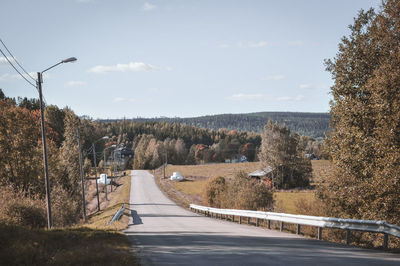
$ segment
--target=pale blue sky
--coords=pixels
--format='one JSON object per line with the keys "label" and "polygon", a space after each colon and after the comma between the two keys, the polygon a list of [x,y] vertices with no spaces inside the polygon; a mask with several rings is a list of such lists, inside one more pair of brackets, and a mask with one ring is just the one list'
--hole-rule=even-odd
{"label": "pale blue sky", "polygon": [[[348,26],[361,8],[379,7],[381,0],[326,0],[258,1],[154,0],[150,1],[112,0],[1,0],[0,36],[19,62],[30,72],[41,71],[62,59],[73,56],[78,58],[78,62],[61,65],[49,71],[44,79],[43,90],[47,102],[61,107],[69,106],[79,115],[86,115],[96,118],[106,118],[170,116],[188,117],[212,114],[275,111],[329,112],[329,87],[332,83],[330,74],[326,71],[322,60],[334,57],[341,37],[349,33]],[[37,97],[37,91],[22,79],[16,78],[14,70],[0,57],[0,86],[7,96]]]}

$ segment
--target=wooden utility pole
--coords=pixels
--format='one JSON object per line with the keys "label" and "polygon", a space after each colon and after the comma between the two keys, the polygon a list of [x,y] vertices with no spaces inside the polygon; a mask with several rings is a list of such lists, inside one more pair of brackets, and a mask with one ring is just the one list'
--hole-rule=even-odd
{"label": "wooden utility pole", "polygon": [[81,149],[80,136],[80,131],[78,126],[77,131],[78,144],[79,154],[79,160],[81,177],[82,193],[83,211],[84,218],[85,222],[87,222],[86,209],[85,190],[84,174],[82,153]]}
{"label": "wooden utility pole", "polygon": [[98,211],[100,211],[100,207],[99,194],[98,186],[97,171],[96,153],[95,149],[95,145],[94,143],[92,144],[93,152],[94,163],[95,171],[96,187],[97,197],[98,207]]}
{"label": "wooden utility pole", "polygon": [[166,151],[165,157],[164,172],[164,180],[166,177],[166,169],[168,162],[168,151]]}
{"label": "wooden utility pole", "polygon": [[48,163],[47,151],[46,138],[46,133],[44,117],[44,110],[42,92],[42,74],[39,72],[37,72],[38,77],[37,84],[38,89],[39,93],[40,113],[41,119],[42,141],[43,147],[43,158],[44,168],[45,182],[46,198],[47,214],[48,228],[49,230],[52,226],[52,214],[51,209],[50,188],[49,182]]}

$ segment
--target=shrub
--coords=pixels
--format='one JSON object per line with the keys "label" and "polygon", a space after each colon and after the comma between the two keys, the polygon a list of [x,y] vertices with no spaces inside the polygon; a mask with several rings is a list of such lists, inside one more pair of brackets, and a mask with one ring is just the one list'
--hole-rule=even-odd
{"label": "shrub", "polygon": [[206,184],[203,194],[203,203],[206,205],[218,208],[220,208],[224,205],[223,203],[227,188],[227,184],[225,178],[223,177],[212,177],[214,178],[210,178]]}
{"label": "shrub", "polygon": [[273,195],[272,190],[262,183],[255,179],[249,178],[247,174],[243,172],[238,172],[235,176],[233,181],[229,184],[227,202],[229,205],[236,209],[255,210],[271,210],[273,206]]}
{"label": "shrub", "polygon": [[237,173],[232,181],[228,182],[222,177],[211,178],[206,185],[203,195],[203,200],[204,204],[215,207],[224,208],[231,208],[249,210],[271,210],[273,205],[273,192],[265,185],[256,180],[249,178],[246,173],[242,172]]}
{"label": "shrub", "polygon": [[45,227],[47,223],[46,214],[45,203],[37,197],[33,197],[31,198],[21,192],[17,192],[11,187],[1,187],[0,200],[0,220],[4,223],[9,225],[20,226],[26,227],[31,229],[34,228],[40,228]]}
{"label": "shrub", "polygon": [[72,196],[67,192],[59,187],[57,187],[52,189],[52,202],[53,218],[53,222],[54,226],[59,227],[70,226],[78,222],[81,216],[81,201],[78,195]]}

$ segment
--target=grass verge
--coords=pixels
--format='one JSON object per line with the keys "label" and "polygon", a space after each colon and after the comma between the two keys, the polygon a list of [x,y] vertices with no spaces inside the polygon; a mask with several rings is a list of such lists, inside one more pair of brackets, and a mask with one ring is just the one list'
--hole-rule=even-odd
{"label": "grass verge", "polygon": [[50,230],[40,229],[30,230],[26,228],[0,224],[0,265],[140,265],[138,257],[132,251],[132,244],[129,240],[120,230],[127,228],[128,220],[128,208],[120,220],[110,225],[105,225],[123,204],[129,202],[130,176],[126,176],[117,181],[120,185],[109,196],[110,201],[105,209],[93,214],[89,216],[88,223],[72,227],[64,228],[59,228]]}

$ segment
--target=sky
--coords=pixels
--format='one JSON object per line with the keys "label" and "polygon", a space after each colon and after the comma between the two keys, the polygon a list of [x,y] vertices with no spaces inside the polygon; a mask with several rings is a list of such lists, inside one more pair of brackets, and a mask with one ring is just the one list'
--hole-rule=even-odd
{"label": "sky", "polygon": [[[334,83],[329,72],[325,71],[324,60],[335,58],[341,38],[349,34],[348,28],[360,9],[379,8],[381,0],[232,0],[148,0],[1,0],[0,37],[19,63],[36,79],[36,74],[66,58],[77,57],[77,62],[62,64],[44,73],[43,92],[47,104],[54,104],[61,108],[68,106],[79,116],[85,115],[93,118],[178,117],[189,117],[227,113],[241,113],[270,111],[329,112],[330,86]],[[37,90],[20,77],[0,53],[0,87],[8,97],[19,97],[38,98]]]}

